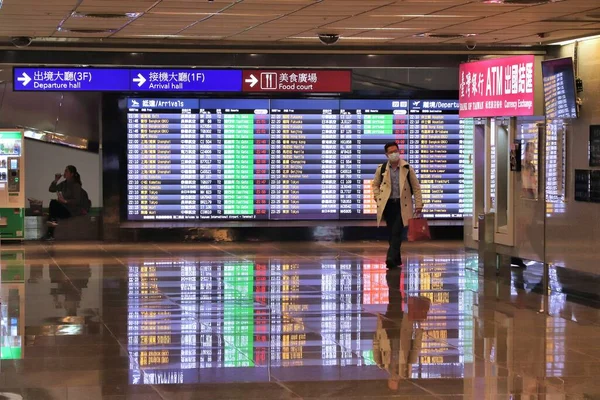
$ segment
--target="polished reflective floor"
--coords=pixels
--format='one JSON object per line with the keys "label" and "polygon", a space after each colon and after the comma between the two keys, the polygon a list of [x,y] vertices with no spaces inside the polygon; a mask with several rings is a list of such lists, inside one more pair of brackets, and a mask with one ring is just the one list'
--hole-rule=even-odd
{"label": "polished reflective floor", "polygon": [[67,244],[12,246],[2,245],[0,399],[263,399],[492,399],[600,399],[600,311],[594,303],[584,301],[562,291],[561,270],[550,270],[549,295],[545,296],[541,266],[533,263],[526,269],[504,269],[499,276],[487,274],[476,253],[465,251],[461,243],[436,242],[405,246],[403,270],[386,271],[384,263],[386,249],[383,243],[357,242],[352,243],[142,244],[131,245]]}

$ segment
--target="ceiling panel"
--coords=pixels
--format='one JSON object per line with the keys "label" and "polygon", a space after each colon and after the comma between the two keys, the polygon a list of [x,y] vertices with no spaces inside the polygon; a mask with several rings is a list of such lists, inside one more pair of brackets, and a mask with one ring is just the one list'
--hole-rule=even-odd
{"label": "ceiling panel", "polygon": [[[0,36],[13,36],[88,38],[108,36],[123,38],[158,38],[165,37],[202,38],[216,42],[230,40],[244,42],[284,41],[286,46],[303,45],[307,43],[318,43],[317,33],[338,33],[344,38],[336,46],[355,45],[359,42],[366,45],[389,46],[422,44],[459,43],[466,39],[422,38],[413,37],[416,33],[454,34],[477,34],[472,39],[482,43],[529,44],[600,33],[600,0],[569,0],[533,6],[486,4],[478,0],[217,0],[213,1],[201,0],[83,0],[75,11],[77,0],[5,0],[0,13]],[[139,18],[79,18],[70,15],[74,12],[107,14],[140,13]],[[68,32],[69,29],[117,29],[116,33],[91,34]],[[64,19],[63,31],[57,30]],[[286,40],[293,37],[307,38]]]}
{"label": "ceiling panel", "polygon": [[141,0],[131,1],[109,0],[84,0],[77,9],[78,12],[92,13],[113,13],[142,12],[148,10],[157,0]]}

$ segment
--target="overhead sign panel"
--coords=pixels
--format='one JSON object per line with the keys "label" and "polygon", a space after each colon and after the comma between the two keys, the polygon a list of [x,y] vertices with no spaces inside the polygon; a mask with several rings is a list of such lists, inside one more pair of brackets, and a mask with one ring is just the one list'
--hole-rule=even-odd
{"label": "overhead sign panel", "polygon": [[237,92],[241,91],[241,84],[242,70],[210,70],[188,69],[143,69],[143,70],[130,70],[130,91],[154,91],[177,92]]}
{"label": "overhead sign panel", "polygon": [[189,69],[128,69],[118,68],[114,69],[100,68],[51,68],[40,67],[36,68],[14,68],[14,90],[19,91],[102,91],[139,92],[143,91],[162,92],[237,92],[241,91],[242,70],[211,70]]}
{"label": "overhead sign panel", "polygon": [[340,93],[352,91],[352,74],[350,70],[250,70],[228,69],[174,69],[80,68],[54,68],[39,67],[35,68],[14,68],[14,91],[86,91],[149,92],[240,92],[307,93]]}
{"label": "overhead sign panel", "polygon": [[243,92],[299,93],[340,93],[352,91],[352,74],[350,70],[243,70]]}
{"label": "overhead sign panel", "polygon": [[461,64],[459,74],[459,90],[460,118],[513,116],[534,116],[536,111],[535,95],[536,71],[535,56],[531,55],[520,56],[494,59]]}
{"label": "overhead sign panel", "polygon": [[15,91],[128,91],[130,75],[128,69],[107,69],[85,68],[51,68],[40,67],[36,68],[14,68],[13,72],[14,76],[13,85]]}

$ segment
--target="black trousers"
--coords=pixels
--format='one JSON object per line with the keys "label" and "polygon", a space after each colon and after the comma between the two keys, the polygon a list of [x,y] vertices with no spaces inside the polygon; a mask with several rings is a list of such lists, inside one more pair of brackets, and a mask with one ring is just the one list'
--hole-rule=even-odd
{"label": "black trousers", "polygon": [[383,218],[385,219],[388,230],[389,240],[389,246],[386,258],[386,264],[393,266],[399,266],[401,263],[401,248],[402,242],[406,235],[406,229],[403,222],[401,214],[401,205],[399,201],[389,200],[384,210]]}
{"label": "black trousers", "polygon": [[[55,222],[61,219],[66,219],[72,216],[70,211],[66,207],[66,206],[56,200],[51,200],[49,207],[49,220]],[[48,235],[51,236],[54,234],[55,227],[48,227]]]}

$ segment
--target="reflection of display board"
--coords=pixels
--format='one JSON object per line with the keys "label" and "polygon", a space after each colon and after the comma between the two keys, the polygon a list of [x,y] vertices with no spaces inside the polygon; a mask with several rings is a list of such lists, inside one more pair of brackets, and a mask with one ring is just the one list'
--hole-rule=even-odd
{"label": "reflection of display board", "polygon": [[539,157],[538,138],[539,128],[536,123],[521,124],[521,136],[523,140],[522,149],[522,154],[521,177],[522,181],[521,194],[522,199],[538,200],[539,186],[538,178],[539,176]]}
{"label": "reflection of display board", "polygon": [[25,294],[24,275],[25,271],[24,262],[24,251],[2,251],[0,257],[2,266],[1,270],[0,297],[0,359],[4,360],[13,359],[21,359],[23,356],[24,320],[24,298]]}
{"label": "reflection of display board", "polygon": [[546,163],[546,211],[549,215],[565,212],[566,190],[566,127],[562,120],[548,121],[546,128]]}
{"label": "reflection of display board", "polygon": [[24,150],[23,152],[24,139],[23,132],[19,131],[0,131],[0,236],[4,239],[22,239],[24,234],[24,224],[25,190],[24,175],[23,171],[24,163]]}
{"label": "reflection of display board", "polygon": [[[356,367],[363,367],[366,373],[356,375],[356,379],[387,378],[387,373],[375,367],[373,334],[378,328],[378,313],[401,319],[406,307],[398,298],[392,302],[388,284],[399,284],[401,296],[425,296],[432,301],[428,319],[420,324],[425,331],[422,348],[416,346],[410,374],[413,378],[455,378],[464,376],[466,364],[473,360],[473,308],[478,287],[477,255],[457,256],[443,258],[429,257],[408,259],[405,272],[389,275],[384,264],[355,258],[286,261],[276,258],[261,261],[197,261],[133,262],[128,268],[127,337],[131,384],[181,384],[227,382],[265,382],[275,375],[282,381],[306,380],[306,376],[344,377],[357,371]],[[401,321],[391,320],[392,329]],[[335,368],[335,375],[325,374]],[[399,342],[401,337],[388,338]]]}
{"label": "reflection of display board", "polygon": [[575,172],[575,197],[574,195],[576,201],[586,202],[590,201],[590,170],[581,170],[577,169]]}
{"label": "reflection of display board", "polygon": [[377,166],[385,161],[384,143],[395,141],[422,181],[426,218],[459,219],[472,208],[472,169],[467,161],[471,157],[472,131],[460,131],[457,101],[275,99],[128,99],[128,185],[128,220],[340,220],[375,219],[376,209],[370,187]]}
{"label": "reflection of display board", "polygon": [[589,149],[589,167],[600,167],[600,125],[590,125]]}
{"label": "reflection of display board", "polygon": [[573,58],[566,58],[542,61],[542,71],[544,87],[545,107],[545,111],[546,117],[550,119],[573,118],[577,118],[577,109]]}
{"label": "reflection of display board", "polygon": [[594,171],[590,171],[590,201],[596,203],[600,203],[600,170],[592,170]]}

